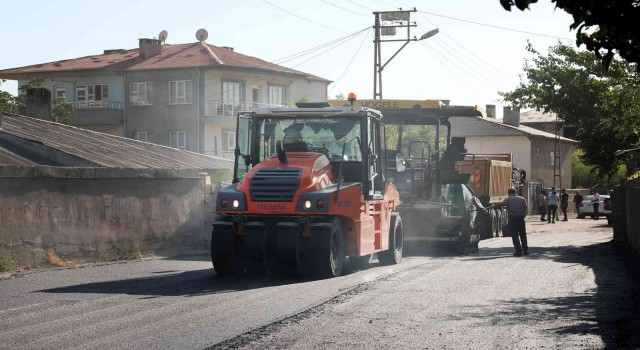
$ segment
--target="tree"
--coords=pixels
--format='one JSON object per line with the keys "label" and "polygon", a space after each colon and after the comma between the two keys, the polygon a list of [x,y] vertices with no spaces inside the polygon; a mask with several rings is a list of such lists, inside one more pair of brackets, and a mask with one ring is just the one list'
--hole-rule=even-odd
{"label": "tree", "polygon": [[571,180],[572,186],[575,188],[604,188],[611,189],[615,185],[621,183],[625,178],[625,166],[623,165],[618,166],[617,171],[610,176],[599,176],[594,170],[592,166],[585,165],[582,160],[584,152],[578,148],[571,156],[572,173]]}
{"label": "tree", "polygon": [[16,97],[5,91],[0,91],[0,111],[17,114],[18,112],[16,100]]}
{"label": "tree", "polygon": [[72,121],[73,110],[73,106],[69,103],[62,99],[55,99],[53,103],[52,110],[52,121],[58,123],[64,124],[66,125],[70,125]]}
{"label": "tree", "polygon": [[[20,86],[18,96],[14,96],[7,92],[0,91],[0,110],[6,112],[15,114],[26,115],[27,95],[27,91],[32,88],[46,88],[46,80],[43,78],[35,78],[29,80]],[[52,121],[63,124],[70,125],[72,121],[73,110],[73,106],[62,99],[54,99],[52,107]]]}
{"label": "tree", "polygon": [[[569,27],[576,30],[576,42],[577,46],[585,44],[588,50],[594,52],[597,57],[602,59],[605,69],[611,63],[615,52],[630,63],[640,63],[640,27],[635,24],[640,15],[640,7],[637,0],[550,0],[559,8],[572,15],[575,22]],[[529,8],[530,4],[538,2],[536,0],[500,0],[501,5],[509,12],[514,5],[522,11]]]}
{"label": "tree", "polygon": [[550,48],[548,55],[542,55],[529,44],[527,50],[534,55],[533,61],[526,60],[524,68],[524,74],[518,87],[513,91],[500,93],[504,99],[517,106],[533,108],[557,114],[560,120],[577,127],[576,139],[584,153],[583,159],[586,165],[593,166],[600,176],[610,175],[616,172],[622,160],[614,157],[615,150],[637,147],[640,143],[640,78],[635,74],[636,65],[614,58],[608,70],[604,69],[594,53],[586,51],[578,51],[569,46],[559,43]]}

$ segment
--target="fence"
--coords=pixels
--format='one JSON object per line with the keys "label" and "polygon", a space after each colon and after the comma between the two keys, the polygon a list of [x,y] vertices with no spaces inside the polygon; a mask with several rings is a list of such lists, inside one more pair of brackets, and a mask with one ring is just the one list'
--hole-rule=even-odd
{"label": "fence", "polygon": [[243,102],[223,101],[205,101],[205,116],[209,117],[226,116],[234,116],[240,112],[250,112],[257,108],[273,108],[284,107],[281,105],[272,104],[256,103]]}

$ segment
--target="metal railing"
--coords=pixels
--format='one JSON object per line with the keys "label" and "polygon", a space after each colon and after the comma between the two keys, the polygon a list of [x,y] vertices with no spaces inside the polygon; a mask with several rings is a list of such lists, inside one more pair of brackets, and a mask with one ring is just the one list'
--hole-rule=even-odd
{"label": "metal railing", "polygon": [[72,105],[76,109],[95,109],[93,108],[100,109],[124,109],[124,103],[115,101],[71,101],[67,103]]}
{"label": "metal railing", "polygon": [[283,107],[283,105],[260,103],[241,102],[239,103],[231,101],[205,101],[205,116],[209,117],[228,116],[235,116],[239,112],[250,112],[257,108],[272,108]]}

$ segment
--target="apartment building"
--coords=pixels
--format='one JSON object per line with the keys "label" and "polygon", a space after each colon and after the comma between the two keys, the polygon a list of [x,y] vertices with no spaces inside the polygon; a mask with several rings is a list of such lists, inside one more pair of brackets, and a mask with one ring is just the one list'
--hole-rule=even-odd
{"label": "apartment building", "polygon": [[74,105],[73,125],[93,130],[220,157],[231,158],[235,147],[235,115],[241,111],[250,111],[257,107],[275,107],[290,104],[302,98],[318,101],[326,100],[329,80],[236,52],[233,48],[210,45],[203,40],[185,44],[166,44],[157,39],[139,39],[137,49],[107,49],[102,54],[21,67],[0,70],[0,78],[18,80],[19,84],[36,77],[45,77],[53,99],[62,98]]}

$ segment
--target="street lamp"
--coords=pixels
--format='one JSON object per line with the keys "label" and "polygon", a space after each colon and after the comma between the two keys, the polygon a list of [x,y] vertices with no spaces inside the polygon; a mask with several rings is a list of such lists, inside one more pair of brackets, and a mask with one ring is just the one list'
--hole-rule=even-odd
{"label": "street lamp", "polygon": [[423,40],[431,37],[434,36],[439,33],[439,29],[437,28],[436,28],[422,35],[419,39],[419,40]]}

